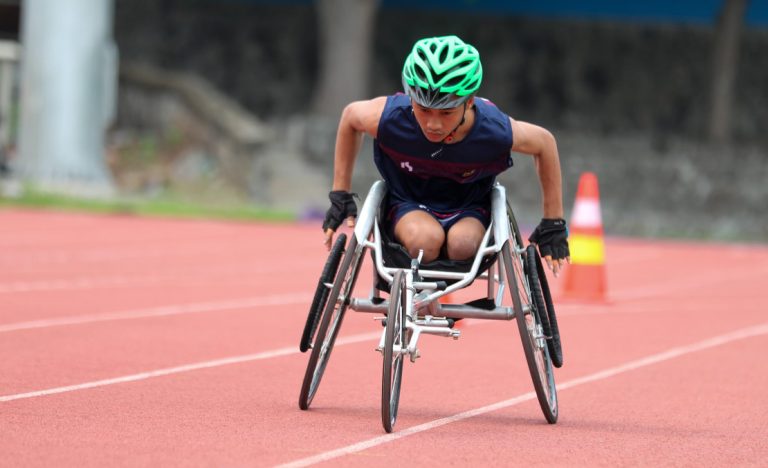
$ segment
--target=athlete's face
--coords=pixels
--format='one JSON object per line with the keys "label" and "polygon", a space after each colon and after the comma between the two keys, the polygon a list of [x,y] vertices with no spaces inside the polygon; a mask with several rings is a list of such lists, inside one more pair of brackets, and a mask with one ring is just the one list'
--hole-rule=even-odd
{"label": "athlete's face", "polygon": [[[458,126],[464,116],[465,104],[452,108],[442,109],[433,109],[424,107],[413,101],[412,100],[413,113],[425,137],[431,142],[438,143],[442,141]],[[467,103],[466,108],[471,108],[471,99]]]}

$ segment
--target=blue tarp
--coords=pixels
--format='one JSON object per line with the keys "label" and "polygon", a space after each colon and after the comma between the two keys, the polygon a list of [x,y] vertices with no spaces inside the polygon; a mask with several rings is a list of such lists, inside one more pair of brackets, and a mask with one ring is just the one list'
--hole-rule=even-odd
{"label": "blue tarp", "polygon": [[[416,0],[379,0],[382,8],[396,8],[426,10],[455,11],[466,13],[497,13],[527,16],[648,22],[705,24],[715,24],[717,16],[725,0],[654,0],[632,1],[610,0]],[[750,0],[747,7],[746,24],[753,26],[768,26],[768,0]],[[234,3],[275,4],[309,4],[315,0],[225,0]]]}

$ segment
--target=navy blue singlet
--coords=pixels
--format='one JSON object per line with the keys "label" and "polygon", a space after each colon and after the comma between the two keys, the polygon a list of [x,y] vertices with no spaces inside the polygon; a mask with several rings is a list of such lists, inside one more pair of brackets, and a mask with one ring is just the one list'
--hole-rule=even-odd
{"label": "navy blue singlet", "polygon": [[417,202],[438,211],[451,211],[490,205],[489,194],[497,175],[512,166],[511,149],[513,137],[509,117],[486,99],[475,98],[475,119],[473,127],[463,140],[453,144],[431,143],[423,134],[412,112],[410,98],[402,93],[388,97],[378,127],[377,137],[374,142],[374,162],[389,188],[390,205],[400,202]]}

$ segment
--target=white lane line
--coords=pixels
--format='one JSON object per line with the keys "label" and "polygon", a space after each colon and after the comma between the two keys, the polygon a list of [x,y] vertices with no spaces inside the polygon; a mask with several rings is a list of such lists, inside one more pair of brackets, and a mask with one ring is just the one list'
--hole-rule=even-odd
{"label": "white lane line", "polygon": [[[253,354],[237,356],[195,363],[112,378],[72,385],[10,395],[0,396],[0,402],[5,402],[64,393],[124,383],[133,382],[164,376],[216,367],[281,357],[300,353],[297,346],[277,349]],[[339,337],[336,342],[336,346],[357,343],[377,339],[381,336],[380,331],[343,337]]]}
{"label": "white lane line", "polygon": [[[274,305],[287,305],[311,302],[310,294],[291,293],[283,295],[269,296],[182,305],[175,305],[110,313],[82,315],[5,324],[0,324],[0,333],[14,331],[116,320],[120,320],[225,310]],[[724,277],[719,274],[700,275],[681,282],[671,283],[662,283],[649,287],[624,289],[610,294],[608,303],[572,303],[565,301],[556,308],[562,310],[558,315],[563,317],[581,315],[609,313],[614,314],[613,308],[615,304],[667,294],[687,289],[699,289],[706,285],[724,282],[740,281],[755,276],[755,271],[751,270],[743,274]],[[758,269],[758,274],[768,274],[768,269]],[[649,312],[657,308],[648,308]],[[3,292],[1,283],[0,292]]]}
{"label": "white lane line", "polygon": [[[0,324],[0,333],[14,331],[67,325],[72,325],[106,321],[151,317],[254,307],[269,305],[285,305],[311,302],[311,295],[294,293],[291,294],[182,305],[176,305],[120,312],[74,316],[4,324]],[[664,283],[649,287],[620,290],[610,295],[608,304],[592,304],[586,303],[580,304],[564,302],[555,309],[562,308],[558,315],[565,316],[605,313],[616,313],[611,309],[615,304],[679,291],[690,288],[699,288],[709,283],[736,281],[753,277],[755,272],[752,270],[742,275],[731,275],[725,278],[718,274],[700,275],[686,281],[672,284]],[[759,273],[768,273],[768,269],[760,269]],[[1,284],[0,292],[3,292]]]}
{"label": "white lane line", "polygon": [[0,333],[23,330],[99,322],[176,315],[269,306],[298,304],[303,303],[308,305],[311,300],[311,296],[305,293],[299,294],[289,294],[257,297],[240,299],[166,306],[107,313],[81,315],[12,323],[0,325]]}
{"label": "white lane line", "polygon": [[60,291],[83,290],[138,286],[150,286],[170,282],[185,285],[202,281],[209,281],[213,278],[222,278],[272,275],[294,272],[298,269],[309,268],[305,263],[295,263],[278,266],[234,267],[224,265],[195,268],[187,268],[182,271],[171,271],[152,274],[141,274],[74,278],[39,280],[0,282],[0,293],[7,294],[47,291]]}
{"label": "white lane line", "polygon": [[[513,398],[432,421],[405,429],[401,431],[377,437],[281,465],[279,467],[302,467],[328,461],[365,450],[416,434],[427,431],[452,423],[513,406],[537,398],[533,391]],[[610,378],[620,374],[676,358],[681,356],[744,339],[768,334],[768,322],[762,324],[746,328],[707,339],[690,345],[673,348],[667,351],[649,356],[561,383],[557,385],[559,391]]]}

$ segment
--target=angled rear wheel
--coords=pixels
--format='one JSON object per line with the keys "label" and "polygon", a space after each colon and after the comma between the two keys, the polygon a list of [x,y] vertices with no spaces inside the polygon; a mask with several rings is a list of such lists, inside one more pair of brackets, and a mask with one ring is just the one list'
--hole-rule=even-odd
{"label": "angled rear wheel", "polygon": [[532,304],[530,290],[523,269],[523,264],[520,255],[511,251],[509,241],[502,249],[502,256],[510,292],[512,296],[514,311],[528,367],[541,409],[548,423],[556,423],[558,416],[558,403],[552,363],[540,319],[536,309]]}
{"label": "angled rear wheel", "polygon": [[320,276],[310,308],[300,342],[300,350],[302,353],[310,349],[319,321],[321,315],[325,308],[330,290],[328,285],[332,285],[335,278],[347,238],[346,233],[339,234],[330,252]]}
{"label": "angled rear wheel", "polygon": [[300,392],[299,407],[304,410],[308,409],[316,393],[328,362],[356,281],[363,258],[363,248],[359,248],[356,237],[352,236],[343,257],[342,261],[330,292],[320,321],[318,330],[311,344],[312,349]]}

